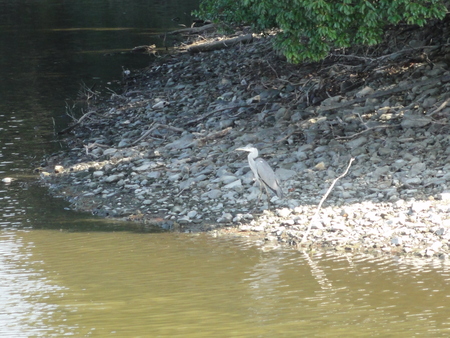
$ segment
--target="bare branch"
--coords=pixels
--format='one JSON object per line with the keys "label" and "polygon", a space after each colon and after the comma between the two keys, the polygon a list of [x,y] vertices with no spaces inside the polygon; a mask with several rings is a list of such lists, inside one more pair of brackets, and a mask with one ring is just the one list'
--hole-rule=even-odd
{"label": "bare branch", "polygon": [[334,180],[329,188],[325,194],[322,198],[315,213],[310,222],[306,232],[303,237],[301,243],[304,243],[307,239],[309,235],[312,225],[315,223],[321,209],[322,205],[330,193],[337,181],[345,176],[348,172],[351,165],[355,158],[351,158],[347,167],[345,171],[338,177]]}

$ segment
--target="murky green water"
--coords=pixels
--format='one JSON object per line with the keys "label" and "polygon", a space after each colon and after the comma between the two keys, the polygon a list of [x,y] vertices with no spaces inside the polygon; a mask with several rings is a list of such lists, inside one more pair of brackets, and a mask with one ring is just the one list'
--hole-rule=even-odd
{"label": "murky green water", "polygon": [[90,86],[96,83],[99,91],[119,90],[122,68],[146,67],[151,57],[121,53],[142,44],[163,44],[158,32],[177,28],[172,18],[178,17],[181,23],[190,24],[188,14],[198,1],[106,1],[56,1],[0,1],[0,178],[12,177],[17,180],[9,184],[0,184],[0,337],[110,337],[291,337],[380,336],[384,337],[443,336],[450,335],[450,268],[448,262],[346,255],[318,254],[309,256],[292,250],[272,250],[270,244],[252,243],[242,239],[229,239],[158,232],[154,229],[143,230],[135,224],[100,219],[88,214],[74,213],[64,201],[48,196],[45,190],[32,184],[35,178],[32,169],[43,155],[57,151],[62,145],[54,141],[53,133],[67,125],[66,104],[72,106],[82,81]]}
{"label": "murky green water", "polygon": [[141,234],[121,232],[71,232],[49,230],[5,231],[1,234],[0,262],[2,281],[0,303],[2,310],[0,336],[60,336],[70,334],[79,337],[253,337],[346,336],[447,336],[450,332],[449,290],[448,285],[450,274],[449,266],[442,263],[409,260],[398,262],[389,257],[343,256],[324,254],[309,256],[293,251],[269,251],[240,239],[215,239],[204,235],[196,236],[169,234]]}

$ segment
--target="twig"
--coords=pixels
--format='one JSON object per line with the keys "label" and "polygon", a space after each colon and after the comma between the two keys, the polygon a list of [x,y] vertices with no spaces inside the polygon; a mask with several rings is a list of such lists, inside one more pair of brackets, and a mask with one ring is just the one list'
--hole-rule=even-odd
{"label": "twig", "polygon": [[56,125],[55,120],[52,116],[53,128],[53,135],[56,135]]}
{"label": "twig", "polygon": [[155,130],[159,128],[163,128],[178,132],[180,133],[184,131],[184,129],[162,124],[157,123],[155,124],[141,136],[133,142],[132,141],[131,145],[135,145],[145,138]]}
{"label": "twig", "polygon": [[278,73],[276,71],[273,67],[269,62],[270,61],[266,60],[267,63],[274,73],[275,73],[277,79],[278,78],[279,79]]}
{"label": "twig", "polygon": [[338,177],[334,180],[329,188],[325,194],[322,198],[317,208],[316,212],[312,218],[310,222],[306,232],[303,237],[301,243],[304,243],[307,239],[309,235],[309,233],[318,216],[321,209],[322,205],[330,193],[337,181],[345,176],[348,172],[351,165],[355,158],[351,158],[347,167],[345,171]]}
{"label": "twig", "polygon": [[214,132],[204,137],[194,141],[193,143],[194,143],[200,146],[205,144],[207,141],[214,140],[218,138],[221,138],[228,134],[232,129],[232,127],[228,127],[224,129],[216,132]]}
{"label": "twig", "polygon": [[401,126],[398,124],[394,125],[382,125],[368,128],[360,132],[347,136],[337,136],[336,138],[337,140],[342,139],[351,139],[362,134],[372,130],[386,128],[391,128]]}
{"label": "twig", "polygon": [[192,120],[186,122],[185,125],[186,126],[197,123],[202,120],[212,115],[217,112],[234,109],[235,108],[239,108],[236,106],[232,106],[234,107],[228,107],[216,109],[210,112],[204,114],[199,117]]}
{"label": "twig", "polygon": [[416,82],[400,87],[395,87],[391,89],[382,91],[378,91],[371,95],[357,98],[341,103],[335,105],[325,106],[319,108],[320,112],[323,112],[336,109],[341,109],[347,106],[353,105],[353,104],[365,101],[369,98],[377,98],[398,93],[412,89],[414,87],[422,87],[437,83],[439,82],[446,83],[450,81],[450,75],[442,75],[441,77],[428,79],[420,82]]}
{"label": "twig", "polygon": [[69,132],[79,125],[80,125],[82,121],[92,114],[94,113],[94,111],[90,111],[82,116],[76,123],[68,127],[57,133],[59,135],[61,135]]}
{"label": "twig", "polygon": [[85,147],[86,155],[90,154],[89,153],[89,149],[96,147],[107,148],[108,148],[108,145],[100,144],[96,142],[93,143],[88,145],[83,145],[84,149]]}
{"label": "twig", "polygon": [[447,98],[439,107],[428,114],[426,115],[431,116],[445,108],[450,101],[450,98]]}
{"label": "twig", "polygon": [[443,45],[425,46],[417,48],[410,48],[391,53],[391,54],[384,55],[377,57],[374,58],[357,56],[355,55],[347,55],[341,54],[331,53],[331,56],[339,57],[344,58],[352,58],[354,59],[368,61],[369,63],[386,59],[387,58],[393,59],[398,56],[406,53],[420,50],[429,49],[436,49],[445,46],[449,44],[445,44]]}

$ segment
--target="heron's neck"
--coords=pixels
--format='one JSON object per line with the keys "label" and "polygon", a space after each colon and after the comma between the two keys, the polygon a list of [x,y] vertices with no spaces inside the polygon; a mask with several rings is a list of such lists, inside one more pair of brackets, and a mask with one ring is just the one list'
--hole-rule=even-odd
{"label": "heron's neck", "polygon": [[257,154],[251,153],[249,153],[248,158],[249,165],[256,179],[260,178],[259,177],[258,172],[256,170],[255,159],[257,158]]}

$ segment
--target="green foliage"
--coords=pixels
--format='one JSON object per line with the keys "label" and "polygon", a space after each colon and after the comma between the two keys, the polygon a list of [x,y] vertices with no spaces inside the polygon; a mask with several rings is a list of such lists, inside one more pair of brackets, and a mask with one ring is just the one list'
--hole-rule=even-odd
{"label": "green foliage", "polygon": [[348,47],[354,44],[373,45],[381,41],[385,27],[389,24],[397,24],[401,22],[423,26],[427,20],[435,18],[442,19],[447,11],[442,0],[344,0],[201,0],[200,10],[193,13],[202,18],[231,25],[242,24],[251,24],[255,30],[262,32],[269,29],[278,28],[280,32],[275,41],[275,47],[281,51],[291,62],[296,63],[305,60],[321,60],[327,56],[331,47]]}

